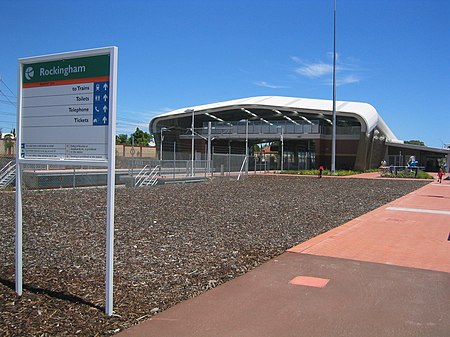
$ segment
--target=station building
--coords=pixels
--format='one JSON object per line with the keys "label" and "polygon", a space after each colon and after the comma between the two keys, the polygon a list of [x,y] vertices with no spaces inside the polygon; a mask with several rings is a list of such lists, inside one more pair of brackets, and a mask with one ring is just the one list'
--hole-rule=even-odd
{"label": "station building", "polygon": [[[152,119],[149,125],[150,132],[155,136],[156,146],[160,150],[161,135],[165,141],[172,141],[182,148],[188,149],[194,137],[196,152],[203,152],[209,140],[216,149],[225,148],[242,149],[241,153],[245,153],[245,147],[248,143],[251,156],[258,156],[252,150],[254,144],[271,144],[272,153],[278,154],[279,159],[283,153],[283,168],[288,169],[314,169],[322,165],[326,168],[331,167],[332,139],[332,100],[327,100],[274,96],[258,96],[178,109],[158,116]],[[398,139],[373,106],[367,103],[340,101],[336,101],[336,169],[347,169],[362,170],[379,167],[384,159],[388,165],[402,166],[406,165],[410,157],[414,156],[418,163],[428,171],[437,171],[439,158],[449,158],[450,150],[407,144]],[[191,130],[192,123],[195,131],[193,136]]]}

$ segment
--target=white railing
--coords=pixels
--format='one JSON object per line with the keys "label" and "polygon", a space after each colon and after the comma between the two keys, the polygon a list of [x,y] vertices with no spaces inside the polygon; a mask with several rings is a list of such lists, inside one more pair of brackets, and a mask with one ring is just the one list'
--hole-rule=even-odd
{"label": "white railing", "polygon": [[148,165],[147,165],[136,175],[135,180],[135,186],[139,187],[144,186],[152,186],[156,185],[158,181],[158,177],[160,166],[158,165],[156,166],[151,170],[148,169]]}
{"label": "white railing", "polygon": [[0,189],[4,189],[14,181],[16,173],[16,165],[13,161],[9,161],[0,171]]}
{"label": "white railing", "polygon": [[241,167],[239,173],[237,180],[238,181],[239,181],[245,165],[247,160],[247,155],[244,159]]}

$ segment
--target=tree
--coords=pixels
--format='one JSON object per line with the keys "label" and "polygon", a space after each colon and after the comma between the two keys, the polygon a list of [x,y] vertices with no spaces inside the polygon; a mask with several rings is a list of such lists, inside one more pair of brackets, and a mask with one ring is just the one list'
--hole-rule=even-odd
{"label": "tree", "polygon": [[148,146],[150,142],[153,138],[154,137],[147,132],[143,131],[138,128],[136,128],[136,130],[131,136],[128,140],[128,144],[131,144],[131,138],[134,137],[134,145],[137,146]]}
{"label": "tree", "polygon": [[118,134],[120,135],[116,135],[116,144],[127,144],[128,140],[128,135],[126,134]]}
{"label": "tree", "polygon": [[116,144],[122,144],[131,145],[132,143],[132,138],[134,138],[134,145],[137,146],[148,146],[150,142],[154,137],[152,135],[147,132],[143,131],[136,127],[136,131],[129,136],[126,134],[122,134],[116,135]]}
{"label": "tree", "polygon": [[419,140],[407,140],[409,141],[404,141],[405,144],[417,145],[421,146],[425,146],[425,143],[423,141]]}

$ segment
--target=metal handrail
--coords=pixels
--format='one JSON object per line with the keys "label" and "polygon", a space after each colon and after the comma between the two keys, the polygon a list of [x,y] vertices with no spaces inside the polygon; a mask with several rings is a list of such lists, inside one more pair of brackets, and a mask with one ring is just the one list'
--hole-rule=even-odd
{"label": "metal handrail", "polygon": [[5,188],[14,180],[16,173],[16,164],[11,161],[5,165],[0,171],[0,187],[1,189]]}
{"label": "metal handrail", "polygon": [[[145,185],[150,185],[152,186],[156,184],[158,180],[156,177],[158,173],[157,174],[156,167],[148,176],[146,180],[144,180],[141,184],[141,186],[147,181],[147,184]],[[148,179],[148,182],[147,180]]]}
{"label": "metal handrail", "polygon": [[151,171],[147,173],[147,169],[148,165],[146,165],[138,174],[135,179],[135,186],[137,186],[141,187],[147,179],[153,179],[157,174],[157,170],[159,169],[159,165],[156,165]]}
{"label": "metal handrail", "polygon": [[3,174],[3,171],[5,171],[9,170],[9,167],[13,161],[9,161],[5,166],[0,169],[0,176],[4,175]]}
{"label": "metal handrail", "polygon": [[157,170],[159,169],[159,165],[156,166],[150,171],[146,177],[140,184],[139,186],[145,185],[143,184],[146,183],[146,185],[152,185],[152,186],[156,184],[157,180],[155,178],[157,174]]}
{"label": "metal handrail", "polygon": [[148,166],[149,165],[145,165],[144,168],[142,168],[136,176],[135,179],[135,186],[137,186],[141,181],[142,176],[145,180],[145,173]]}
{"label": "metal handrail", "polygon": [[409,172],[413,171],[417,174],[418,169],[419,170],[425,170],[425,166],[413,166],[395,165],[392,165],[388,166],[383,166],[379,167],[380,173],[381,174],[386,174],[388,173],[397,175],[398,173],[402,171]]}
{"label": "metal handrail", "polygon": [[237,180],[238,182],[240,178],[244,167],[247,160],[247,155],[244,159],[242,164],[241,167]]}

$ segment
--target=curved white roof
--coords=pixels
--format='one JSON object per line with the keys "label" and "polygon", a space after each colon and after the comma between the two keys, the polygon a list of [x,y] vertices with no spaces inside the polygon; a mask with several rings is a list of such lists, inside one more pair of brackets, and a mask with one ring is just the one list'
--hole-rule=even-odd
{"label": "curved white roof", "polygon": [[[190,115],[185,111],[188,109],[194,109],[196,114],[200,114],[210,112],[217,112],[233,108],[261,108],[287,110],[296,110],[306,112],[317,112],[332,115],[332,101],[328,100],[301,98],[280,96],[257,96],[252,97],[214,103],[178,109],[158,116],[153,119],[154,120],[166,117],[171,117],[177,115]],[[398,139],[386,124],[373,106],[367,103],[340,101],[336,101],[336,113],[339,115],[351,116],[357,118],[361,123],[362,131],[368,133],[376,128],[384,134],[389,141],[398,141]]]}

